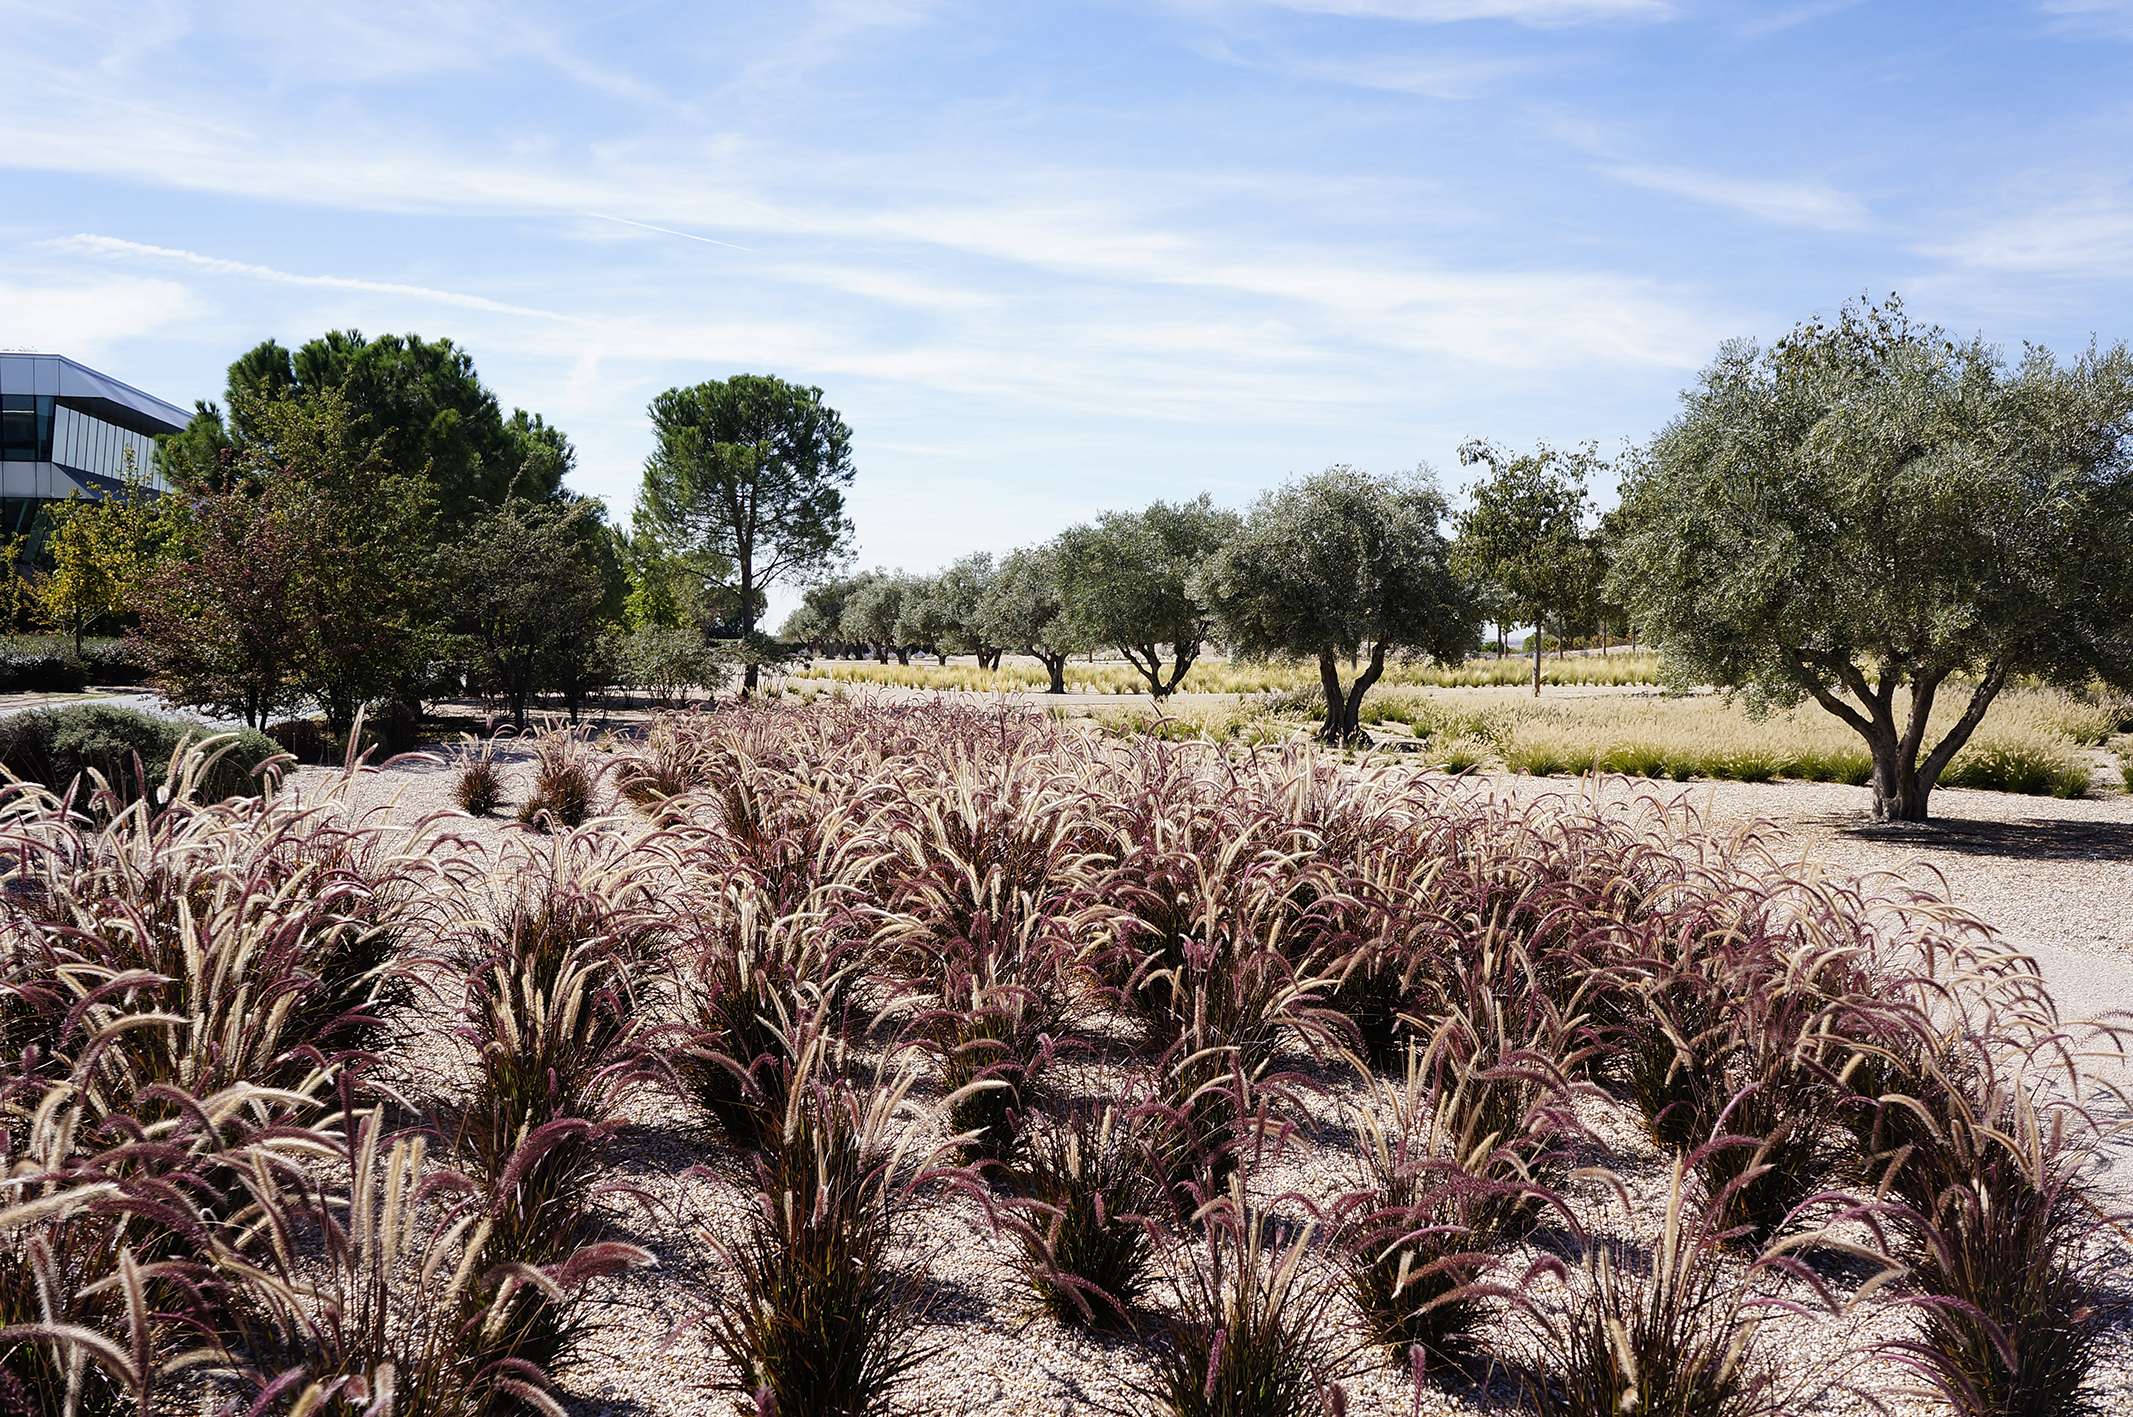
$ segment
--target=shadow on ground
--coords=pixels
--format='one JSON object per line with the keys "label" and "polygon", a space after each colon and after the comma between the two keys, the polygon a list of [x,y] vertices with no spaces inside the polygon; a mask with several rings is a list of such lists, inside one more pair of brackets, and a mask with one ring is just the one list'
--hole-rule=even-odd
{"label": "shadow on ground", "polygon": [[1833,821],[1843,835],[1855,839],[1917,849],[2031,861],[2133,860],[2133,823],[2102,821],[2072,821],[2033,817],[2007,821],[1945,820],[1920,824],[1879,824],[1859,820]]}

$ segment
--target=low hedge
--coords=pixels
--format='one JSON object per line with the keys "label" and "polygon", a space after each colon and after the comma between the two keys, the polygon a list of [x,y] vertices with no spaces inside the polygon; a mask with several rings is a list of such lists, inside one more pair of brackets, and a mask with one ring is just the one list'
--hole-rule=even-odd
{"label": "low hedge", "polygon": [[147,682],[148,667],[124,640],[110,638],[85,640],[77,657],[70,640],[63,637],[21,635],[0,637],[0,693],[78,692],[89,686],[136,686]]}
{"label": "low hedge", "polygon": [[[62,792],[89,770],[97,771],[127,801],[141,796],[144,776],[151,791],[160,783],[181,741],[197,742],[214,731],[202,725],[112,705],[86,704],[0,716],[0,764],[16,777]],[[281,746],[261,732],[241,729],[200,783],[200,796],[207,799],[259,794],[265,783],[254,771],[263,761],[282,752]]]}

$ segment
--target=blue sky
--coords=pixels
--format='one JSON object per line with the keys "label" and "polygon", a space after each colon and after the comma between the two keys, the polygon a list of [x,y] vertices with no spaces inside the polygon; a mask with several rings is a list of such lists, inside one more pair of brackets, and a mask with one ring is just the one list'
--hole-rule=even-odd
{"label": "blue sky", "polygon": [[1918,313],[2005,342],[2071,347],[2133,333],[2133,0],[1779,0],[1183,0],[1078,4],[1007,0],[792,0],[775,4],[145,3],[0,2],[8,76],[0,101],[0,345],[68,352],[174,401],[218,396],[228,359],[268,334],[293,343],[333,326],[452,335],[503,399],[558,421],[580,450],[574,484],[626,514],[649,441],[643,405],[662,387],[752,369],[820,383],[855,428],[860,559],[913,569],[1036,540],[1099,509],[1207,490],[1237,506],[1287,476],[1338,460],[1386,470],[1428,462],[1456,487],[1458,443],[1643,439],[1723,338],[1772,335],[1856,292],[1901,290]]}

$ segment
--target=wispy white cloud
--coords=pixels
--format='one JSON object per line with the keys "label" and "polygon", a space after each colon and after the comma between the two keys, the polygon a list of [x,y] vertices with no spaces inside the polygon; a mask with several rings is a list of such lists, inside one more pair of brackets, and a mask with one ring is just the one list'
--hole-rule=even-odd
{"label": "wispy white cloud", "polygon": [[540,320],[571,321],[574,317],[551,310],[496,300],[485,296],[419,285],[342,275],[297,273],[262,265],[102,235],[84,233],[50,241],[50,248],[102,257],[132,258],[189,268],[216,275],[233,276],[279,284],[405,298],[454,308]]}
{"label": "wispy white cloud", "polygon": [[27,281],[0,280],[0,348],[93,357],[118,342],[159,335],[203,315],[208,307],[196,293],[176,281],[132,276],[46,277]]}
{"label": "wispy white cloud", "polygon": [[1870,212],[1860,199],[1820,181],[1757,178],[1671,166],[1630,163],[1603,164],[1599,170],[1616,181],[1732,211],[1769,223],[1841,232],[1861,230],[1871,223]]}
{"label": "wispy white cloud", "polygon": [[581,215],[590,220],[612,223],[636,229],[640,231],[674,237],[743,252],[753,252],[755,248],[661,225],[598,212],[588,212]]}
{"label": "wispy white cloud", "polygon": [[1283,53],[1250,59],[1225,46],[1227,56],[1254,68],[1302,79],[1449,101],[1473,100],[1508,80],[1549,68],[1549,62],[1536,57],[1429,54],[1376,54],[1356,56],[1307,55]]}
{"label": "wispy white cloud", "polygon": [[2133,38],[2133,0],[2040,0],[2039,9],[2055,27],[2068,32],[2101,33],[2122,38]]}
{"label": "wispy white cloud", "polygon": [[1840,13],[1857,8],[1864,0],[1803,0],[1799,3],[1752,12],[1734,25],[1734,33],[1742,39],[1751,40],[1761,39],[1806,26]]}
{"label": "wispy white cloud", "polygon": [[2032,275],[2122,278],[2133,277],[2133,195],[2121,190],[2102,190],[2076,199],[2036,205],[2012,215],[1988,218],[1944,240],[1921,243],[1921,253],[1966,267]]}

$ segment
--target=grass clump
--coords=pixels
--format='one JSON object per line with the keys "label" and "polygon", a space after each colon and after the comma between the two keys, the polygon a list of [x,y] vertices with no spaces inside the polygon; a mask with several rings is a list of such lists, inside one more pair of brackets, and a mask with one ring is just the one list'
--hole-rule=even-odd
{"label": "grass clump", "polygon": [[897,1261],[895,1248],[908,1231],[908,1209],[917,1188],[937,1176],[904,1161],[889,1139],[889,1121],[909,1080],[867,1094],[808,1076],[797,1081],[779,1130],[754,1163],[756,1189],[736,1239],[716,1241],[737,1284],[705,1314],[705,1333],[732,1371],[726,1385],[757,1410],[787,1417],[840,1417],[888,1410],[919,1366],[937,1350],[919,1337],[932,1309],[922,1273]]}
{"label": "grass clump", "polygon": [[1241,1183],[1205,1203],[1195,1217],[1200,1238],[1191,1245],[1187,1276],[1178,1283],[1179,1312],[1154,1355],[1154,1372],[1144,1396],[1173,1417],[1315,1417],[1330,1404],[1346,1405],[1337,1392],[1337,1366],[1327,1353],[1333,1288],[1315,1282],[1305,1269],[1314,1227],[1306,1222],[1286,1245],[1270,1243],[1271,1216],[1245,1202]]}
{"label": "grass clump", "polygon": [[1645,1272],[1623,1262],[1608,1245],[1591,1246],[1579,1272],[1580,1288],[1562,1314],[1534,1320],[1542,1364],[1523,1379],[1524,1407],[1536,1417],[1618,1417],[1632,1412],[1650,1417],[1772,1417],[1783,1409],[1776,1371],[1759,1341],[1761,1316],[1744,1284],[1728,1276],[1716,1237],[1684,1204],[1684,1165],[1676,1160],[1662,1233]]}
{"label": "grass clump", "polygon": [[567,727],[551,727],[534,737],[534,775],[532,785],[518,811],[519,822],[543,831],[580,828],[593,813],[595,795],[601,772],[589,740],[581,730]]}
{"label": "grass clump", "polygon": [[454,797],[461,809],[476,817],[492,816],[504,802],[503,771],[495,756],[496,744],[494,739],[480,739],[469,736],[463,745],[458,760],[454,785]]}
{"label": "grass clump", "polygon": [[1158,1254],[1158,1221],[1167,1203],[1163,1186],[1150,1170],[1147,1146],[1130,1114],[1114,1106],[1081,1105],[1069,1109],[1063,1117],[1042,1116],[1028,1130],[1012,1176],[1021,1193],[1007,1213],[1023,1272],[1047,1309],[1064,1323],[1100,1328],[1133,1327],[1135,1307],[1151,1282]]}

